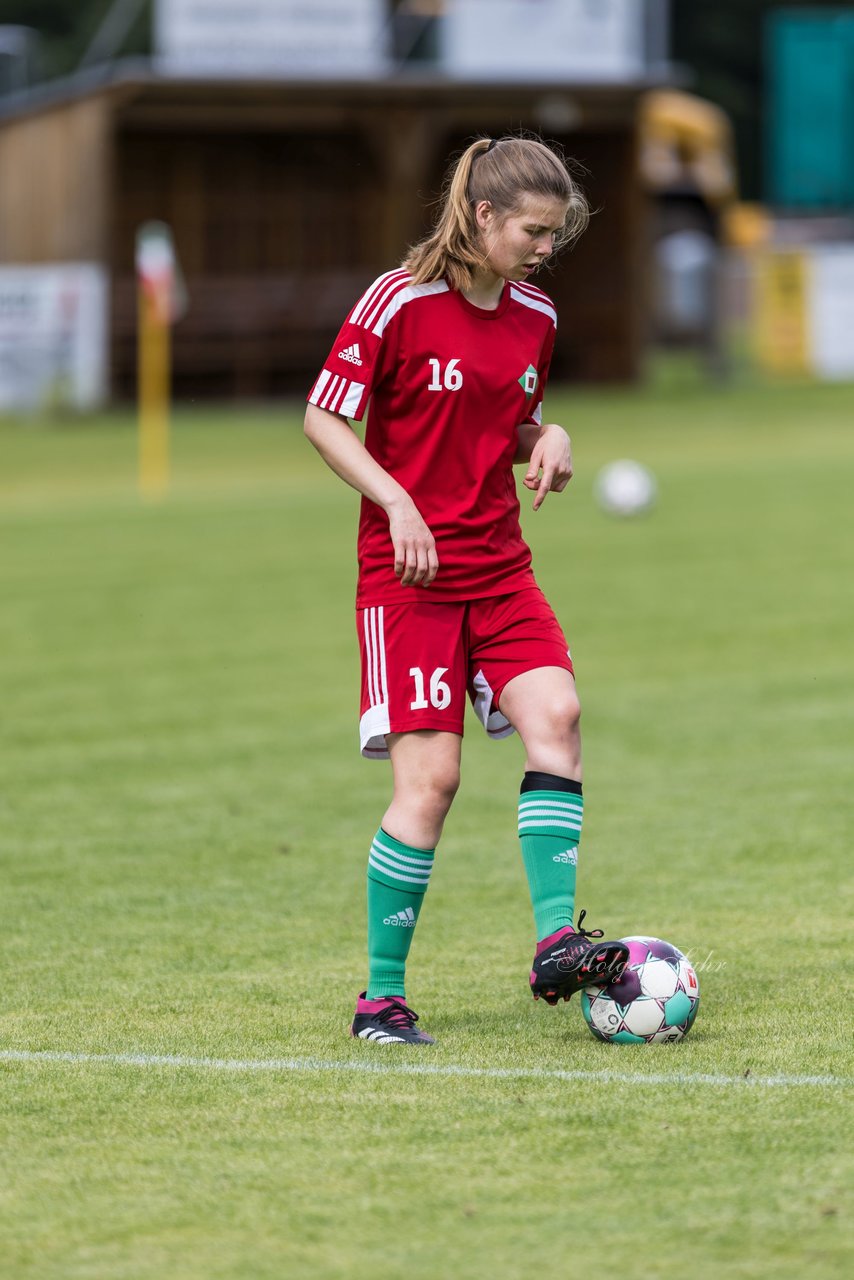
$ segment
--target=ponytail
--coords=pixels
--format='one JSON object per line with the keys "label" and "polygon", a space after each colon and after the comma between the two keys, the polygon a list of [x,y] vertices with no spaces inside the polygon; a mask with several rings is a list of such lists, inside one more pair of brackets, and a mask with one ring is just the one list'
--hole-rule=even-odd
{"label": "ponytail", "polygon": [[439,214],[433,231],[409,251],[402,264],[417,285],[445,278],[454,290],[466,290],[472,286],[475,274],[484,264],[485,256],[474,209],[481,200],[488,200],[498,217],[506,217],[520,208],[527,194],[552,198],[568,204],[566,221],[557,238],[556,247],[565,245],[579,236],[589,221],[588,205],[561,156],[537,139],[506,136],[496,140],[479,138],[464,151],[446,179]]}

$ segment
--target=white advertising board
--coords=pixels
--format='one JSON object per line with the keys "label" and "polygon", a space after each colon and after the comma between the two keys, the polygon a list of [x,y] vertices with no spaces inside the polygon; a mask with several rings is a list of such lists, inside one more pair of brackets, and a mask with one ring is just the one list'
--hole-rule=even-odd
{"label": "white advertising board", "polygon": [[634,79],[643,72],[645,60],[645,0],[448,0],[442,39],[443,70],[454,76],[473,79],[570,81],[575,82],[623,81]]}
{"label": "white advertising board", "polygon": [[0,267],[0,411],[31,411],[46,407],[92,410],[105,400],[108,387],[108,278],[100,265],[83,263]]}
{"label": "white advertising board", "polygon": [[829,245],[813,248],[810,253],[810,266],[807,291],[811,366],[817,375],[825,379],[854,379],[854,248],[849,245]]}
{"label": "white advertising board", "polygon": [[156,0],[154,32],[158,67],[168,75],[234,77],[359,78],[383,73],[387,68],[388,14],[386,0]]}

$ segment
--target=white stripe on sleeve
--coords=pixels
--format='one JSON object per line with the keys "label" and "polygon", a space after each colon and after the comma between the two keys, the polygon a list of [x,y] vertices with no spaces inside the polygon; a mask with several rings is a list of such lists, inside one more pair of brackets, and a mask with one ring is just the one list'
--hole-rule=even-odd
{"label": "white stripe on sleeve", "polygon": [[365,328],[364,319],[366,314],[375,304],[383,293],[398,279],[404,279],[408,273],[400,269],[396,269],[380,276],[366,291],[354,309],[350,318],[352,324],[360,324]]}
{"label": "white stripe on sleeve", "polygon": [[345,416],[351,417],[357,412],[365,386],[365,384],[353,381],[351,381],[338,411]]}
{"label": "white stripe on sleeve", "polygon": [[327,370],[323,369],[318,377],[314,386],[309,396],[309,402],[320,406],[321,397],[330,379],[333,375]]}
{"label": "white stripe on sleeve", "polygon": [[333,375],[325,395],[319,403],[321,408],[328,409],[338,389],[341,379],[340,375]]}
{"label": "white stripe on sleeve", "polygon": [[445,281],[437,281],[415,286],[411,285],[401,288],[391,296],[372,325],[372,331],[378,336],[382,336],[386,327],[401,308],[407,303],[417,298],[430,296],[448,291],[449,287]]}
{"label": "white stripe on sleeve", "polygon": [[552,322],[556,327],[556,312],[554,306],[544,300],[533,297],[517,288],[513,285],[511,285],[510,293],[512,298],[523,305],[548,316]]}
{"label": "white stripe on sleeve", "polygon": [[349,380],[343,379],[342,384],[335,398],[334,405],[334,412],[338,413],[342,413],[342,403],[348,394],[351,384]]}

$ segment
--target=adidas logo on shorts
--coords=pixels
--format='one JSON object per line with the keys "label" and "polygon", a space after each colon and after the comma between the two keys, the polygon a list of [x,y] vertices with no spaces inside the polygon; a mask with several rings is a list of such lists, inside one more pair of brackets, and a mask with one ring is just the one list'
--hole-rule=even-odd
{"label": "adidas logo on shorts", "polygon": [[384,918],[383,923],[391,926],[411,928],[415,926],[416,920],[414,912],[410,906],[399,912],[394,915]]}
{"label": "adidas logo on shorts", "polygon": [[575,846],[553,856],[553,861],[557,863],[576,866],[577,865],[578,847]]}
{"label": "adidas logo on shorts", "polygon": [[338,353],[338,357],[355,365],[360,366],[363,364],[358,343],[355,343],[344,349]]}

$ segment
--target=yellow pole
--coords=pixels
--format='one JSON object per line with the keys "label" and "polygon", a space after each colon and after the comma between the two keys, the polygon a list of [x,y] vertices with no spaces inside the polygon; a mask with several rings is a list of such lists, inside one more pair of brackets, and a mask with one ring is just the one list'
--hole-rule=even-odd
{"label": "yellow pole", "polygon": [[152,293],[140,286],[138,290],[138,317],[139,325],[138,348],[139,491],[145,499],[156,500],[164,496],[168,488],[170,467],[169,452],[169,411],[171,370],[170,323],[162,314]]}

